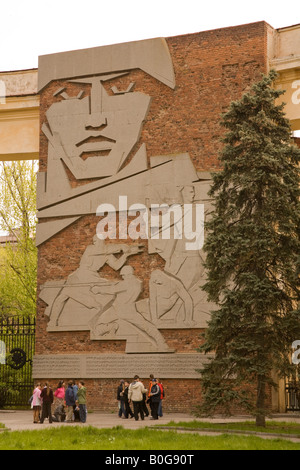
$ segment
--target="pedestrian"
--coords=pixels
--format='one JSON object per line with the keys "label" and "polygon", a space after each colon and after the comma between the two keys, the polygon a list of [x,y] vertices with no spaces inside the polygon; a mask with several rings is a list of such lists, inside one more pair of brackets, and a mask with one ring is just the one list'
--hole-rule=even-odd
{"label": "pedestrian", "polygon": [[40,383],[37,383],[33,392],[32,403],[31,401],[31,406],[33,410],[33,423],[38,423],[40,420],[41,404],[42,406],[41,393],[42,389]]}
{"label": "pedestrian", "polygon": [[145,416],[148,417],[150,413],[149,412],[146,402],[147,402],[147,393],[143,393],[143,401],[142,405],[144,413]]}
{"label": "pedestrian", "polygon": [[73,387],[73,383],[74,382],[70,381],[68,383],[68,388],[66,389],[65,396],[65,402],[67,409],[66,422],[70,423],[72,420],[74,409],[73,407],[77,405],[76,404],[74,397]]}
{"label": "pedestrian", "polygon": [[57,406],[55,410],[53,415],[52,416],[52,421],[57,422],[64,422],[66,417],[65,408],[63,404],[62,404],[58,406]]}
{"label": "pedestrian", "polygon": [[130,385],[128,381],[125,381],[124,385],[125,387],[124,386],[123,398],[124,396],[125,413],[124,418],[127,419],[128,419],[129,414],[131,419],[132,418],[135,417],[131,409],[128,398],[129,385]]}
{"label": "pedestrian", "polygon": [[79,406],[79,410],[80,420],[83,423],[87,422],[86,421],[87,416],[86,399],[86,388],[83,381],[79,381],[78,385],[77,400],[76,404]]}
{"label": "pedestrian", "polygon": [[74,396],[75,404],[73,408],[74,414],[74,421],[79,422],[80,420],[79,411],[79,407],[76,405],[77,399],[78,385],[77,385],[75,380],[74,379],[72,380]]}
{"label": "pedestrian", "polygon": [[72,380],[72,385],[74,394],[74,398],[76,402],[77,398],[78,387],[75,380]]}
{"label": "pedestrian", "polygon": [[163,385],[160,381],[161,380],[157,379],[158,386],[160,387],[161,393],[160,400],[158,408],[158,416],[161,417],[163,416],[162,405],[162,401],[165,396],[164,386]]}
{"label": "pedestrian", "polygon": [[133,405],[134,413],[134,417],[136,421],[139,419],[139,414],[141,418],[143,421],[144,419],[143,402],[143,393],[147,393],[148,390],[144,388],[143,384],[140,380],[138,375],[134,376],[134,381],[130,384],[128,394],[128,399],[132,401]]}
{"label": "pedestrian", "polygon": [[119,385],[117,389],[117,393],[118,409],[118,414],[119,418],[122,418],[122,415],[125,415],[125,412],[124,401],[121,400],[121,394],[124,390],[124,379],[121,379]]}
{"label": "pedestrian", "polygon": [[161,390],[159,386],[158,385],[157,381],[155,378],[152,380],[152,384],[150,393],[150,397],[151,415],[152,415],[150,419],[157,420],[158,418],[158,408],[161,394]]}
{"label": "pedestrian", "polygon": [[64,405],[65,392],[64,381],[62,380],[60,380],[54,393],[54,408],[56,409],[58,406],[63,405]]}
{"label": "pedestrian", "polygon": [[154,375],[152,374],[151,373],[149,377],[150,381],[149,379],[148,390],[148,397],[147,402],[150,406],[150,396],[152,384],[152,380],[154,379]]}
{"label": "pedestrian", "polygon": [[148,398],[150,398],[151,389],[152,385],[152,380],[154,379],[154,375],[152,374],[150,374],[149,379],[150,377],[148,388]]}
{"label": "pedestrian", "polygon": [[121,418],[124,419],[126,418],[126,414],[125,397],[125,380],[122,384],[122,390],[119,395],[120,397],[119,417],[121,412]]}
{"label": "pedestrian", "polygon": [[53,390],[50,387],[48,382],[46,382],[44,387],[41,392],[42,404],[42,413],[40,421],[41,424],[43,424],[45,418],[49,417],[49,422],[51,425],[52,421],[52,417],[51,406],[53,402],[54,398]]}

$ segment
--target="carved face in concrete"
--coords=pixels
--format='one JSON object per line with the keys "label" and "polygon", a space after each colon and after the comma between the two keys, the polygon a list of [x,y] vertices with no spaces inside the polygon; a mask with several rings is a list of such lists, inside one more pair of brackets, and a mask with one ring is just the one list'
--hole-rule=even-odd
{"label": "carved face in concrete", "polygon": [[[91,84],[91,93],[86,95],[84,90],[75,97],[69,97],[64,89],[57,90],[57,94],[62,96],[62,100],[51,105],[47,113],[47,118],[56,146],[57,156],[65,161],[77,179],[103,177],[110,176],[117,173],[139,138],[143,122],[147,114],[151,98],[147,95],[140,92],[134,92],[134,83],[130,83],[127,89],[119,90],[113,84],[113,80],[125,73],[108,74],[95,77],[72,80],[77,83]],[[109,87],[104,86],[109,80]]]}

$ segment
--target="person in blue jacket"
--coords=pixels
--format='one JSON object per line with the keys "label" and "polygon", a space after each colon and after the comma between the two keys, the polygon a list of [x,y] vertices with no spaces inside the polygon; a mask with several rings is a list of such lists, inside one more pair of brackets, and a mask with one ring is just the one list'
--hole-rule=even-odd
{"label": "person in blue jacket", "polygon": [[69,381],[68,383],[68,387],[65,393],[65,402],[67,409],[66,423],[67,422],[72,422],[72,418],[74,409],[75,404],[76,405],[73,388],[73,384],[72,381]]}
{"label": "person in blue jacket", "polygon": [[158,418],[158,409],[160,401],[161,391],[161,390],[158,384],[157,379],[153,378],[152,383],[150,394],[150,401],[151,415],[152,415],[150,419],[157,420]]}

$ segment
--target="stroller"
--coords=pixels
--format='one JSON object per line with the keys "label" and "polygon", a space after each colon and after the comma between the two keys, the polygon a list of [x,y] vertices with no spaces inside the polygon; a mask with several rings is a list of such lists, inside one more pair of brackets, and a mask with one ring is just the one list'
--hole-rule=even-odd
{"label": "stroller", "polygon": [[64,407],[64,405],[59,405],[55,410],[53,415],[52,416],[52,420],[55,422],[61,422],[65,421],[66,415]]}

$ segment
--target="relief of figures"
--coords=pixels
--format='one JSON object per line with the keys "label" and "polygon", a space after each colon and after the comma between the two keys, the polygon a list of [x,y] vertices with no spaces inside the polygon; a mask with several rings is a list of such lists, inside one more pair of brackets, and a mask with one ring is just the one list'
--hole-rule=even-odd
{"label": "relief of figures", "polygon": [[[94,49],[93,55],[78,51],[43,57],[39,69],[40,89],[46,86],[53,80],[63,79],[69,83],[84,87],[76,96],[69,95],[68,88],[59,88],[54,92],[55,100],[48,108],[42,130],[48,140],[47,171],[38,173],[38,209],[37,246],[41,245],[80,218],[92,214],[96,215],[99,202],[116,207],[119,195],[126,196],[129,205],[176,204],[181,208],[187,203],[192,213],[182,212],[182,216],[172,228],[173,232],[189,218],[193,219],[199,203],[205,205],[205,217],[210,203],[208,196],[209,178],[199,176],[188,154],[161,155],[148,158],[145,143],[139,143],[142,129],[151,105],[151,96],[141,90],[142,82],[138,92],[130,74],[138,68],[171,89],[175,88],[175,77],[171,57],[166,43],[162,38]],[[110,243],[96,236],[88,242],[78,267],[67,279],[48,281],[41,288],[40,297],[47,305],[45,313],[49,318],[47,332],[81,330],[90,331],[90,338],[95,341],[111,339],[126,340],[126,352],[170,352],[161,332],[165,328],[202,328],[206,325],[210,307],[201,288],[205,281],[203,248],[196,243],[194,248],[186,248],[191,239],[185,231],[182,237],[164,239],[164,225],[157,225],[158,237],[147,237],[148,257],[157,254],[164,260],[164,268],[152,270],[149,280],[149,298],[143,298],[143,281],[130,265],[130,257],[141,253],[140,247],[134,243]],[[100,273],[105,264],[121,275],[122,280],[106,279]],[[126,77],[128,85],[121,89],[113,84],[121,77]],[[71,186],[66,168],[79,184]],[[203,238],[204,221],[199,232]]]}

